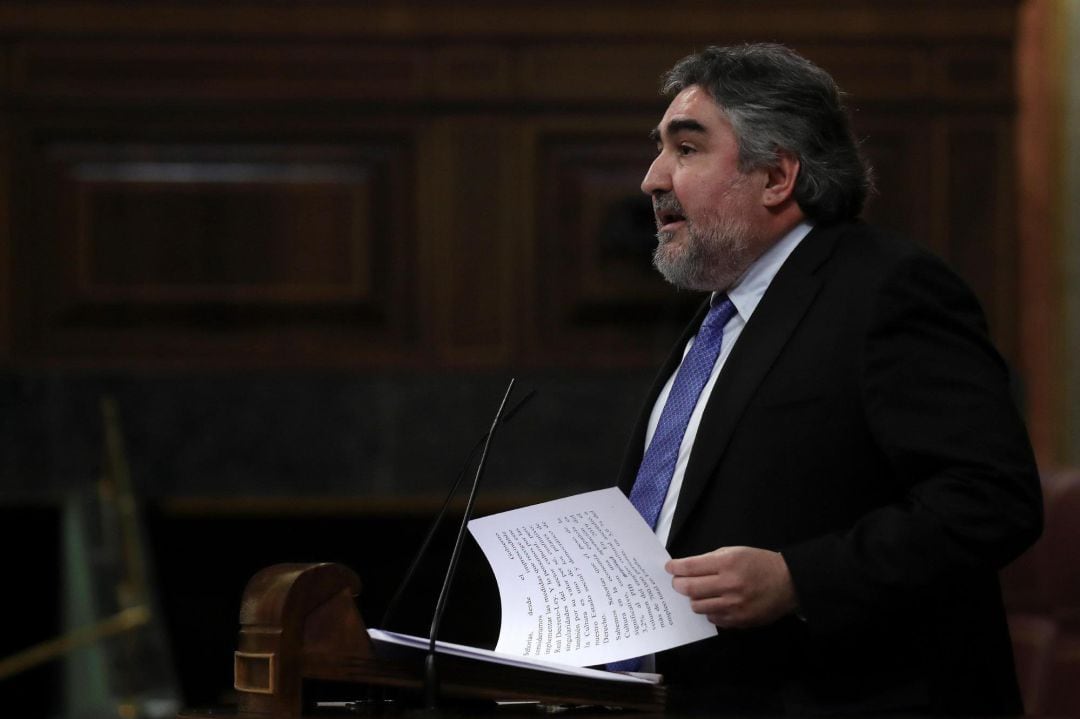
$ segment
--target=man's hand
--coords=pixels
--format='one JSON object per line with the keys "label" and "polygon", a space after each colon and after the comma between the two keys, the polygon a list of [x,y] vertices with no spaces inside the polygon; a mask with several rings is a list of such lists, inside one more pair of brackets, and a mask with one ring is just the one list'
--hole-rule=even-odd
{"label": "man's hand", "polygon": [[720,548],[706,554],[670,560],[664,568],[674,576],[672,584],[676,591],[691,598],[692,609],[697,613],[707,615],[710,622],[722,628],[747,628],[771,623],[797,608],[797,600],[788,568],[780,553],[756,548],[736,546]]}

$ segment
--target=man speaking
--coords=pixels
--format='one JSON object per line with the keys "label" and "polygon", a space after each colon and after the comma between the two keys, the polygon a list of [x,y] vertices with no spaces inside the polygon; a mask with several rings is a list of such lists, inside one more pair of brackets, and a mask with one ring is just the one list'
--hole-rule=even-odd
{"label": "man speaking", "polygon": [[870,227],[858,219],[871,182],[834,82],[828,73],[781,45],[746,45],[708,50],[681,60],[663,79],[671,103],[654,132],[658,152],[641,186],[652,198],[659,233],[654,263],[667,280],[681,288],[711,293],[659,374],[633,436],[619,482],[675,558],[668,565],[675,587],[719,628],[717,637],[656,655],[677,709],[730,714],[1013,714],[1022,713],[996,572],[1033,542],[1041,530],[1041,496],[1031,448],[1010,394],[1006,367],[988,340],[983,314],[971,292],[945,265],[918,246]]}

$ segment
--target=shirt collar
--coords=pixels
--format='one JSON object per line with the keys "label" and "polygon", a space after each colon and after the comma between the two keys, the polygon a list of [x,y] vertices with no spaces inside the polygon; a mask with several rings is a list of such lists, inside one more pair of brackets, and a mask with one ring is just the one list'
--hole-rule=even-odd
{"label": "shirt collar", "polygon": [[802,221],[752,263],[732,287],[728,289],[727,294],[744,323],[748,321],[780,268],[794,250],[814,226],[810,221]]}

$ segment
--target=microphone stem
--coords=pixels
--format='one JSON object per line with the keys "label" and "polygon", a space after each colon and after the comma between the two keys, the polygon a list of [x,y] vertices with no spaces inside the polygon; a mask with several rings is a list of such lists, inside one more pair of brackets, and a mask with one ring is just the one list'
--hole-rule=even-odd
{"label": "microphone stem", "polygon": [[455,576],[463,545],[468,523],[471,517],[480,481],[485,468],[488,451],[501,419],[505,407],[513,388],[515,380],[511,379],[487,436],[471,488],[450,561],[437,602],[430,630],[428,653],[425,663],[425,686],[429,709],[437,709],[438,687],[438,678],[435,661],[435,652],[436,642],[450,587]]}

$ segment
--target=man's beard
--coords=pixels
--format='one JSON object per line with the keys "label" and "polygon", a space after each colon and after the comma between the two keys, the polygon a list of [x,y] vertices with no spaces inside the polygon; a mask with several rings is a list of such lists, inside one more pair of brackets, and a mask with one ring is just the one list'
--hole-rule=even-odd
{"label": "man's beard", "polygon": [[729,289],[740,277],[753,260],[754,232],[749,222],[726,214],[722,216],[718,214],[705,218],[705,223],[698,223],[686,218],[684,227],[686,238],[681,244],[673,244],[674,232],[657,232],[658,244],[653,255],[653,264],[669,283],[681,288],[698,291],[723,291]]}

